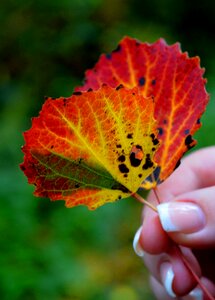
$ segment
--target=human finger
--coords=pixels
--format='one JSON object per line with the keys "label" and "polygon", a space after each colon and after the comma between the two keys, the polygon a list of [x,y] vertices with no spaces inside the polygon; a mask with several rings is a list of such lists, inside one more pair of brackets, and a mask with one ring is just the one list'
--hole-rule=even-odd
{"label": "human finger", "polygon": [[[188,295],[181,297],[170,297],[166,291],[163,285],[152,276],[150,276],[150,285],[157,300],[171,300],[175,299],[180,300],[206,300],[207,298],[207,296],[203,293],[202,289],[198,286],[191,290]],[[205,278],[203,277],[202,276],[201,281],[211,294],[212,295],[214,296],[215,294],[215,286],[209,281]]]}
{"label": "human finger", "polygon": [[206,248],[215,247],[215,186],[211,187],[205,188],[182,194],[174,198],[174,201],[162,203],[157,206],[158,212],[162,227],[168,234],[171,238],[173,240],[178,244],[193,248]]}
{"label": "human finger", "polygon": [[[196,287],[196,281],[189,271],[186,266],[181,259],[181,256],[178,250],[174,247],[167,253],[163,253],[159,255],[153,255],[146,253],[144,255],[144,260],[145,264],[149,270],[151,275],[159,282],[163,285],[167,294],[172,297],[183,296],[187,294]],[[181,250],[184,256],[189,263],[195,273],[200,277],[201,273],[200,267],[196,259],[191,250],[186,248],[182,248]]]}

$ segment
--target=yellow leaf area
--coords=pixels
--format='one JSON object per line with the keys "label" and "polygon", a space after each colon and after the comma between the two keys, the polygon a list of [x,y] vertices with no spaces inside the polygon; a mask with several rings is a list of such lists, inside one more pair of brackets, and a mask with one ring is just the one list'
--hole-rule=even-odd
{"label": "yellow leaf area", "polygon": [[53,200],[65,200],[68,207],[82,204],[87,205],[91,210],[105,203],[128,197],[137,191],[143,180],[151,174],[156,167],[153,157],[159,144],[156,137],[157,129],[156,123],[153,117],[154,111],[154,103],[152,98],[144,98],[139,92],[139,88],[127,89],[120,86],[116,89],[103,85],[98,91],[76,92],[71,98],[47,99],[38,118],[33,119],[32,128],[25,133],[26,145],[22,148],[25,155],[25,160],[21,167],[30,182],[36,185],[35,195],[48,197]]}

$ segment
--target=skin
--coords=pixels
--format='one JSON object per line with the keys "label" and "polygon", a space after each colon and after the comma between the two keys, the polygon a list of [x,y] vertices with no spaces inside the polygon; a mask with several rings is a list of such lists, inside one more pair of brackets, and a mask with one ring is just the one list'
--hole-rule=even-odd
{"label": "skin", "polygon": [[[159,300],[168,300],[172,298],[167,295],[164,288],[161,283],[160,265],[164,262],[169,262],[171,265],[175,274],[173,282],[173,291],[179,297],[176,299],[189,299],[185,296],[196,287],[196,282],[184,264],[181,258],[178,254],[172,241],[184,247],[181,248],[184,255],[190,263],[192,268],[211,293],[215,296],[215,200],[215,147],[210,147],[195,152],[185,158],[179,167],[165,182],[158,186],[157,191],[161,203],[171,201],[191,202],[197,204],[205,214],[206,222],[204,229],[192,234],[185,234],[180,232],[168,233],[163,230],[158,214],[145,205],[143,212],[143,220],[142,229],[139,242],[144,251],[144,261],[150,273],[150,281],[154,293]],[[157,206],[157,201],[154,192],[152,190],[147,200]],[[208,299],[205,296],[204,300]]]}

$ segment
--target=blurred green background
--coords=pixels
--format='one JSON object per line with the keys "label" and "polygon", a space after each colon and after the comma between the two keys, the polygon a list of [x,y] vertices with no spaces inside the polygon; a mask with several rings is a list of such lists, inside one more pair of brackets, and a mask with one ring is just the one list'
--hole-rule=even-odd
{"label": "blurred green background", "polygon": [[0,146],[0,299],[9,300],[27,299],[80,300],[127,300],[154,299],[148,285],[147,273],[140,259],[135,256],[132,249],[133,236],[140,224],[141,212],[141,205],[131,200],[120,201],[115,204],[110,204],[92,212],[83,207],[65,209],[63,201],[52,203],[47,199],[34,198],[32,194],[34,188],[28,185],[25,177],[19,169],[19,163],[24,159],[20,149],[23,142],[22,132],[31,126],[31,117],[37,115],[46,96],[58,97],[71,95],[75,86],[81,84],[86,69],[92,67],[102,52],[110,52],[124,35],[129,35],[144,41],[153,42],[160,37],[165,38],[168,43],[181,42],[183,50],[189,52],[190,56],[200,55],[208,80],[207,90],[211,93],[211,100],[206,113],[203,118],[203,126],[197,135],[199,148],[214,144],[215,88],[214,84],[215,74],[215,2],[206,0],[202,1],[140,0],[36,0],[1,0],[0,7]]}

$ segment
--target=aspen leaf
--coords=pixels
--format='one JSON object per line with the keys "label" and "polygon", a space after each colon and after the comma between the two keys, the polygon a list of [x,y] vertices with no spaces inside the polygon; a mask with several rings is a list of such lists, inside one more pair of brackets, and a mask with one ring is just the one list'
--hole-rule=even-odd
{"label": "aspen leaf", "polygon": [[33,118],[31,129],[24,134],[26,144],[23,148],[25,158],[21,168],[28,178],[29,182],[36,186],[35,195],[47,197],[53,200],[65,200],[68,207],[83,204],[93,209],[105,203],[128,197],[137,191],[142,181],[150,175],[157,166],[152,159],[159,144],[156,138],[157,132],[157,126],[153,117],[154,111],[154,102],[152,98],[146,98],[140,93],[138,88],[127,89],[120,86],[116,89],[107,86],[103,86],[96,91],[76,92],[71,97],[55,99],[47,98],[38,118]]}

